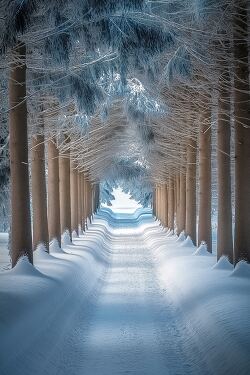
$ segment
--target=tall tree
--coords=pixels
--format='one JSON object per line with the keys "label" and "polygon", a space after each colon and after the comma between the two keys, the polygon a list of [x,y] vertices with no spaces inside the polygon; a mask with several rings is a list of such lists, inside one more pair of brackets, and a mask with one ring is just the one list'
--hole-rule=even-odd
{"label": "tall tree", "polygon": [[225,62],[222,69],[219,81],[218,115],[217,140],[217,162],[218,184],[218,214],[217,237],[217,260],[223,255],[228,256],[229,260],[233,263],[233,250],[232,227],[232,211],[231,188],[231,164],[230,159],[231,137],[230,108],[230,74]]}
{"label": "tall tree", "polygon": [[164,219],[165,227],[168,228],[168,188],[167,184],[164,184],[165,195],[165,199],[164,203],[165,207],[165,212]]}
{"label": "tall tree", "polygon": [[82,225],[82,190],[82,175],[80,171],[78,171],[77,174],[78,192],[78,199],[77,216],[78,216],[77,220],[78,224],[78,229],[79,227],[80,233],[84,229]]}
{"label": "tall tree", "polygon": [[169,229],[173,231],[174,229],[174,192],[174,180],[172,176],[170,178],[169,176],[169,181],[168,198],[168,219]]}
{"label": "tall tree", "polygon": [[100,206],[100,185],[98,182],[95,186],[95,190],[96,194],[95,199],[95,212],[97,212],[99,210]]}
{"label": "tall tree", "polygon": [[[72,240],[71,223],[71,210],[70,187],[70,153],[69,148],[65,151],[59,153],[59,179],[60,201],[60,214],[61,230],[61,234],[64,234],[67,230]],[[65,144],[67,145],[70,141],[68,137],[69,136],[65,136]]]}
{"label": "tall tree", "polygon": [[35,250],[40,242],[43,244],[49,253],[49,239],[48,228],[47,205],[46,180],[45,173],[45,155],[44,136],[44,132],[43,117],[42,119],[42,125],[40,131],[41,134],[37,134],[32,137],[32,170],[31,174],[32,178],[32,196],[33,218],[33,249]]}
{"label": "tall tree", "polygon": [[86,179],[84,174],[83,172],[81,173],[82,177],[82,188],[81,193],[82,191],[82,219],[81,217],[82,223],[82,229],[84,230],[86,229],[87,217],[87,194]]}
{"label": "tall tree", "polygon": [[11,216],[12,220],[11,227],[11,246],[12,266],[14,266],[22,255],[26,255],[31,263],[33,262],[32,243],[31,227],[30,204],[29,178],[28,149],[27,120],[26,85],[26,45],[20,42],[13,51],[14,61],[12,64],[9,79],[9,105],[10,109],[9,114],[10,160],[11,182]]}
{"label": "tall tree", "polygon": [[185,167],[181,167],[180,172],[180,186],[179,201],[180,199],[179,208],[179,233],[180,233],[185,230],[186,210],[186,171]]}
{"label": "tall tree", "polygon": [[48,152],[48,211],[49,233],[49,240],[51,241],[55,239],[58,241],[59,247],[61,246],[61,236],[60,213],[60,207],[59,184],[59,152],[56,143],[56,139],[54,138],[50,140],[49,139],[47,148]]}
{"label": "tall tree", "polygon": [[71,228],[72,234],[74,231],[77,236],[79,235],[78,226],[78,173],[74,162],[71,159],[70,164],[70,189],[71,209]]}
{"label": "tall tree", "polygon": [[196,187],[196,165],[197,145],[194,139],[190,138],[187,143],[187,158],[186,181],[186,218],[185,229],[186,235],[190,236],[190,237],[196,246]]}
{"label": "tall tree", "polygon": [[206,111],[208,112],[204,113],[200,121],[199,136],[199,208],[198,231],[198,245],[204,240],[207,245],[207,250],[212,253],[212,241],[211,218],[211,111]]}
{"label": "tall tree", "polygon": [[234,103],[235,125],[235,230],[234,243],[235,263],[242,259],[250,261],[250,180],[250,101],[249,78],[249,61],[248,38],[248,0],[235,0],[233,28],[234,36]]}
{"label": "tall tree", "polygon": [[181,231],[180,230],[180,174],[178,171],[175,178],[175,203],[176,221],[177,235],[179,235]]}

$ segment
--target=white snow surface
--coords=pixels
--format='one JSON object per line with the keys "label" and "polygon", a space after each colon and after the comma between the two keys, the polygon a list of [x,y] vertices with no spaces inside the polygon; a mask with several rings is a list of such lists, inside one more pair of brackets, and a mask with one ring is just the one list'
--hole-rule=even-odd
{"label": "white snow surface", "polygon": [[53,244],[51,254],[46,253],[41,245],[34,254],[34,267],[28,263],[27,258],[22,258],[14,269],[0,273],[0,375],[116,375],[125,374],[148,375],[236,375],[250,375],[250,286],[249,265],[242,261],[234,271],[224,258],[216,268],[216,256],[193,256],[195,247],[186,240],[185,246],[153,219],[149,209],[138,209],[133,213],[113,211],[103,207],[89,225],[86,233],[66,244],[60,252]]}

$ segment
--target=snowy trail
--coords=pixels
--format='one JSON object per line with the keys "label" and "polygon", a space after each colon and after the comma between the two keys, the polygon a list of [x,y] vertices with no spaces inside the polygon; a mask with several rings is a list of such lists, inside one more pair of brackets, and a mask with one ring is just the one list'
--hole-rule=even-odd
{"label": "snowy trail", "polygon": [[142,234],[138,234],[140,228],[117,230],[113,233],[111,266],[102,287],[86,338],[85,357],[86,361],[84,366],[86,374],[104,375],[111,374],[189,374],[189,368],[184,362],[180,334],[175,321],[171,306],[167,306],[155,279],[153,263],[148,249],[145,244]]}
{"label": "snowy trail", "polygon": [[[166,301],[166,290],[161,289],[156,278],[152,256],[145,240],[140,226],[134,226],[133,221],[125,228],[119,227],[118,221],[113,223],[118,227],[112,230],[109,242],[111,253],[110,263],[104,278],[100,282],[94,293],[86,305],[79,308],[74,317],[74,330],[69,332],[62,346],[53,355],[53,367],[56,374],[88,375],[133,374],[182,375],[206,373],[201,361],[199,366],[191,361],[190,348],[187,354],[190,358],[185,357],[184,343],[186,345],[185,331],[175,316],[175,311],[171,301]],[[52,364],[48,364],[51,371]]]}
{"label": "snowy trail", "polygon": [[250,303],[249,265],[241,264],[235,270],[224,260],[216,265],[216,258],[210,254],[194,256],[195,247],[176,241],[176,236],[169,236],[147,210],[138,210],[134,215],[130,213],[115,213],[103,208],[95,217],[86,234],[74,239],[74,244],[66,244],[63,251],[53,251],[49,254],[36,250],[35,255],[35,268],[23,259],[10,271],[0,272],[0,298],[1,302],[0,317],[0,375],[119,375],[123,374],[154,375],[246,375],[250,373],[249,351],[250,343],[250,328],[249,323]]}

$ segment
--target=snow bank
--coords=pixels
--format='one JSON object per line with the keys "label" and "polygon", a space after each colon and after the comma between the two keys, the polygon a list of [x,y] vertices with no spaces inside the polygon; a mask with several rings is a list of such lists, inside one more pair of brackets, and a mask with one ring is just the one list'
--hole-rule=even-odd
{"label": "snow bank", "polygon": [[221,256],[221,257],[217,263],[213,266],[214,269],[227,270],[231,271],[233,270],[233,266],[230,262],[228,258],[229,257],[223,256]]}
{"label": "snow bank", "polygon": [[182,247],[193,247],[193,248],[195,247],[191,238],[189,237],[191,236],[187,236],[187,238],[179,245]]}
{"label": "snow bank", "polygon": [[74,244],[70,243],[63,247],[63,251],[59,250],[57,242],[53,240],[51,254],[47,253],[41,244],[34,253],[34,261],[35,267],[31,265],[25,257],[21,258],[13,269],[0,273],[0,299],[1,303],[0,316],[0,330],[1,334],[0,347],[0,375],[23,375],[31,374],[42,375],[49,362],[53,360],[53,353],[63,342],[68,331],[74,329],[74,320],[78,313],[85,313],[87,300],[91,299],[98,287],[106,270],[109,260],[109,250],[106,245],[103,235],[103,221],[96,219],[89,229],[87,235],[74,239]]}
{"label": "snow bank", "polygon": [[176,241],[177,242],[182,242],[186,240],[185,232],[183,230],[178,237]]}
{"label": "snow bank", "polygon": [[193,255],[200,256],[208,256],[212,255],[212,254],[208,252],[207,248],[207,244],[204,242],[202,242],[198,248],[193,254]]}
{"label": "snow bank", "polygon": [[223,256],[217,264],[215,255],[208,252],[206,244],[202,243],[200,247],[196,248],[189,237],[183,241],[176,241],[177,237],[161,228],[157,221],[148,220],[147,213],[137,210],[136,214],[140,223],[140,229],[143,233],[146,242],[151,249],[155,264],[157,277],[162,291],[168,301],[170,294],[181,326],[188,327],[188,336],[186,340],[186,350],[190,352],[190,361],[195,361],[195,354],[190,351],[193,340],[196,344],[196,350],[200,352],[204,362],[204,374],[207,368],[209,374],[220,375],[233,375],[237,374],[244,375],[250,375],[250,358],[249,354],[250,348],[250,265],[242,261],[234,269],[227,259]]}
{"label": "snow bank", "polygon": [[242,260],[236,266],[232,274],[232,276],[236,277],[240,277],[244,278],[249,279],[249,283],[250,281],[250,264],[249,264]]}
{"label": "snow bank", "polygon": [[[234,269],[227,259],[223,256],[217,264],[216,257],[207,252],[206,247],[203,245],[194,252],[194,245],[187,239],[179,245],[177,245],[175,236],[170,237],[156,232],[150,227],[147,231],[155,261],[159,282],[167,297],[171,294],[173,302],[176,306],[180,322],[184,320],[189,328],[189,335],[196,341],[198,350],[202,352],[205,363],[211,374],[218,375],[233,375],[237,374],[244,375],[250,374],[250,285],[250,265],[242,261]],[[193,256],[200,255],[206,256]]]}

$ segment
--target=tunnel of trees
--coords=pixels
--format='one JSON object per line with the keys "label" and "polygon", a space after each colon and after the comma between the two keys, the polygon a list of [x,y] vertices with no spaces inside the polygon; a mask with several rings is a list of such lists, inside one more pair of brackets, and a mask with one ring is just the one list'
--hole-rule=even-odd
{"label": "tunnel of trees", "polygon": [[0,191],[1,231],[10,228],[10,250],[13,267],[23,254],[33,263],[33,250],[42,242],[49,253],[49,243],[56,239],[61,246],[61,235],[76,236],[84,230],[102,202],[110,203],[113,188],[119,185],[144,206],[152,205],[153,213],[167,229],[190,239],[196,245],[204,243],[208,251],[212,251],[212,215],[217,215],[217,257],[227,256],[234,265],[241,260],[250,261],[250,115],[249,80],[249,2],[245,0],[172,0],[155,1],[139,0],[73,0],[69,1],[1,0],[0,5],[0,44],[1,78]]}

